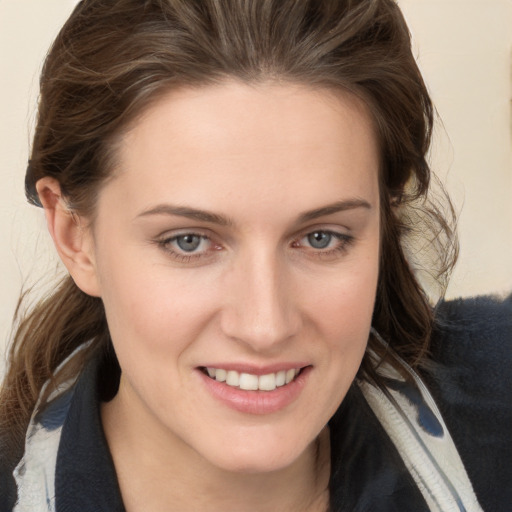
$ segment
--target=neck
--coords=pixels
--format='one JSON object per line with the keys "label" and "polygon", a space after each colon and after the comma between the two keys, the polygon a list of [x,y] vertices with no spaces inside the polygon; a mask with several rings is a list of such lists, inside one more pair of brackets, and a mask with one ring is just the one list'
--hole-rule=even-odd
{"label": "neck", "polygon": [[166,438],[165,432],[151,430],[138,416],[135,422],[133,415],[128,415],[118,394],[111,402],[103,404],[101,414],[106,437],[113,459],[126,512],[149,510],[156,512],[168,510],[171,502],[173,509],[185,512],[203,510],[222,510],[226,512],[248,510],[260,512],[275,511],[292,511],[325,512],[328,508],[328,486],[330,470],[330,446],[328,429],[324,430],[291,465],[275,471],[262,473],[249,473],[229,471],[213,466],[188,445],[177,443],[175,439]]}

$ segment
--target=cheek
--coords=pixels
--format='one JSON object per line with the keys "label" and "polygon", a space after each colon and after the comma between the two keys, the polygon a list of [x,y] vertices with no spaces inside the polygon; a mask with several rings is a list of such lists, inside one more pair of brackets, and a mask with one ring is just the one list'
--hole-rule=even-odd
{"label": "cheek", "polygon": [[185,272],[174,272],[171,268],[160,265],[140,265],[141,269],[127,261],[117,260],[115,265],[109,265],[109,271],[102,273],[102,298],[105,305],[108,323],[113,341],[117,349],[137,351],[145,350],[153,354],[171,348],[178,351],[193,339],[214,313],[213,287],[207,285],[204,279],[193,279]]}
{"label": "cheek", "polygon": [[345,271],[339,272],[336,278],[328,281],[322,293],[318,292],[314,297],[310,296],[309,305],[309,317],[312,325],[316,326],[316,338],[324,340],[321,363],[324,385],[328,387],[325,409],[333,414],[343,399],[359,368],[366,349],[372,320],[378,279],[378,250],[374,250],[367,260],[358,257],[349,268],[348,261]]}
{"label": "cheek", "polygon": [[362,334],[367,335],[371,324],[375,300],[378,277],[378,260],[376,259],[364,266],[359,265],[341,272],[327,282],[323,288],[318,288],[315,294],[308,294],[307,302],[310,315],[315,317],[317,322],[323,326],[329,338],[336,337],[341,340],[348,339],[360,338]]}

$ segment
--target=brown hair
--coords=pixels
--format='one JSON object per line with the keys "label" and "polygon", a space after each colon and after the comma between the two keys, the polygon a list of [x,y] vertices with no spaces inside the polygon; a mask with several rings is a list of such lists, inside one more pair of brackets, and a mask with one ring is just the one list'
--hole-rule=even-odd
{"label": "brown hair", "polygon": [[[437,280],[447,273],[456,251],[453,233],[438,209],[426,201],[431,175],[425,155],[430,143],[434,109],[411,51],[409,31],[394,0],[84,0],[78,5],[53,44],[42,71],[38,121],[26,178],[26,194],[31,203],[41,206],[34,184],[45,175],[57,178],[70,208],[80,215],[93,216],[98,189],[108,177],[115,159],[115,140],[135,117],[161,94],[178,85],[202,85],[221,82],[228,77],[247,82],[274,80],[349,90],[361,97],[368,105],[374,121],[381,148],[380,182],[382,211],[382,237],[381,266],[373,322],[374,326],[404,360],[415,366],[422,361],[427,350],[432,327],[432,309],[404,254],[404,238],[415,233],[411,227],[423,225],[422,238],[433,232],[428,244],[438,256]],[[57,366],[80,344],[93,339],[83,357],[58,378],[78,373],[92,351],[111,350],[102,301],[82,293],[68,275],[52,295],[42,301],[20,320],[10,351],[9,367],[0,395],[0,418],[8,424],[14,440],[19,443],[42,384],[53,375]],[[360,376],[371,374],[373,370],[365,356]],[[427,223],[416,223],[418,211]]]}

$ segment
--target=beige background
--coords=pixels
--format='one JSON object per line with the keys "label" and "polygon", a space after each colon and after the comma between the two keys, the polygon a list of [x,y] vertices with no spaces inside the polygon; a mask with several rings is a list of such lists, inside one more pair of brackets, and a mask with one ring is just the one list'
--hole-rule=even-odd
{"label": "beige background", "polygon": [[[414,36],[415,51],[443,123],[438,124],[432,156],[433,168],[446,184],[460,213],[461,257],[448,290],[449,297],[512,290],[512,146],[511,142],[512,40],[512,0],[400,0]],[[47,48],[76,1],[71,0],[0,0],[0,169],[2,180],[2,200],[0,204],[0,350],[8,336],[11,320],[22,283],[51,282],[57,271],[56,259],[44,229],[42,213],[37,209],[26,206],[23,194],[23,178],[35,113],[38,72]]]}

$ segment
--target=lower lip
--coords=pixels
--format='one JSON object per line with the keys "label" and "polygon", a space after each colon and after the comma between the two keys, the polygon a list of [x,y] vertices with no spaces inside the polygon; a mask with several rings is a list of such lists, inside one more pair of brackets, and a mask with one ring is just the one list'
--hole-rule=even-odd
{"label": "lower lip", "polygon": [[197,370],[210,393],[222,403],[235,410],[244,413],[258,415],[271,414],[279,411],[285,408],[295,401],[299,396],[304,387],[310,373],[311,367],[306,367],[301,372],[293,381],[272,391],[248,391],[233,387],[228,385],[224,382],[219,382],[211,378],[198,369]]}

